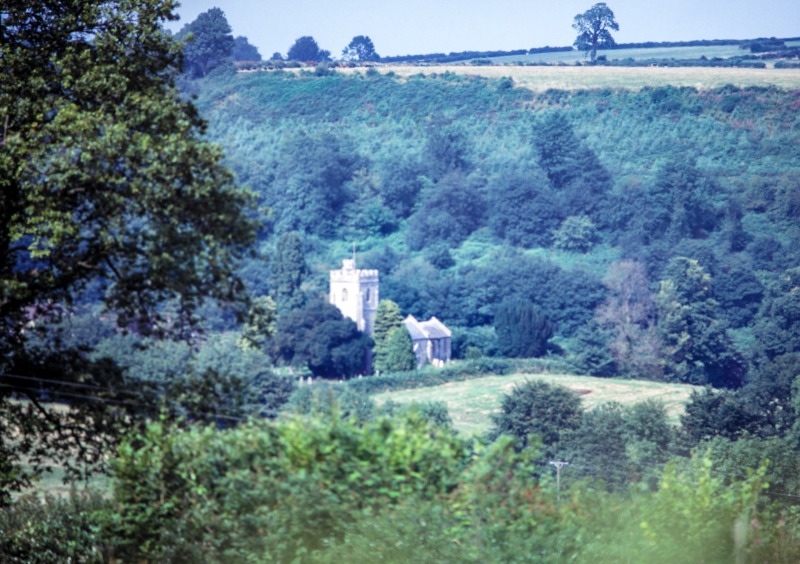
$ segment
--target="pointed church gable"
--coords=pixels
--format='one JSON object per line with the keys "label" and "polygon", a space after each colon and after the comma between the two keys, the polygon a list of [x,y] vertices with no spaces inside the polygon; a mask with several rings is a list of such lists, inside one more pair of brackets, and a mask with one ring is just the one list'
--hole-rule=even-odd
{"label": "pointed church gable", "polygon": [[410,315],[403,321],[414,345],[414,351],[420,367],[426,364],[440,366],[450,361],[451,357],[451,331],[440,321],[435,316],[424,322],[420,322]]}
{"label": "pointed church gable", "polygon": [[427,335],[420,324],[412,315],[408,315],[404,321],[407,330],[413,342],[427,339]]}
{"label": "pointed church gable", "polygon": [[428,338],[435,339],[449,338],[452,336],[452,332],[439,320],[435,317],[433,317],[427,321],[422,323],[422,330],[424,331]]}

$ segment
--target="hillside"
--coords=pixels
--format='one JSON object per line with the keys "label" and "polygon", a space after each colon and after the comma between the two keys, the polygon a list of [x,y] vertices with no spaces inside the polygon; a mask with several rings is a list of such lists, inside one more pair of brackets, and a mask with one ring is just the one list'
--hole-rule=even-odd
{"label": "hillside", "polygon": [[[273,215],[260,245],[264,256],[270,255],[275,235],[291,231],[301,232],[311,271],[303,283],[308,295],[325,294],[328,272],[357,244],[360,265],[381,271],[381,295],[417,317],[437,316],[454,329],[454,352],[458,357],[470,349],[486,355],[501,354],[493,326],[493,312],[504,299],[533,302],[557,327],[550,353],[571,360],[585,373],[643,375],[696,384],[740,386],[749,370],[765,359],[795,349],[791,314],[777,313],[796,283],[788,270],[798,263],[800,172],[797,156],[800,72],[793,70],[455,67],[444,69],[397,68],[383,72],[221,73],[195,85],[198,106],[210,124],[209,137],[222,145],[239,181],[254,190]],[[627,268],[627,284],[638,284],[642,317],[633,322],[598,317],[598,307],[619,305],[625,291],[609,279]],[[269,265],[255,259],[243,271],[254,293],[268,293]],[[617,351],[622,333],[636,330],[638,344],[654,341],[657,349]],[[695,332],[690,342],[677,337],[683,331]]]}

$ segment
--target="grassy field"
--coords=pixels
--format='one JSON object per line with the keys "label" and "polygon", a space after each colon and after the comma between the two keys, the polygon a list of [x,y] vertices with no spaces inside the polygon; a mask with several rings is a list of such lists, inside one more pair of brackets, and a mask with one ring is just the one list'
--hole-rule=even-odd
{"label": "grassy field", "polygon": [[[731,84],[738,87],[771,86],[789,90],[800,88],[800,69],[763,69],[696,67],[665,68],[661,67],[633,67],[549,66],[473,66],[456,64],[431,66],[389,65],[378,67],[378,71],[383,74],[391,72],[402,78],[423,74],[427,75],[449,73],[498,79],[504,77],[512,77],[517,86],[540,92],[550,89],[570,90],[616,88],[638,90],[645,87],[678,86],[694,87],[700,90],[716,88]],[[363,69],[337,69],[337,72],[348,73],[363,72]]]}
{"label": "grassy field", "polygon": [[454,382],[438,386],[378,394],[373,398],[380,404],[390,399],[401,404],[416,401],[444,401],[457,429],[467,435],[484,432],[490,425],[490,414],[499,409],[502,396],[512,390],[514,386],[527,380],[540,380],[565,386],[580,394],[583,406],[588,409],[613,400],[628,405],[651,399],[663,402],[672,422],[677,423],[694,386],[644,381],[596,378],[585,376],[550,374],[519,374],[506,376],[492,376],[460,382]]}
{"label": "grassy field", "polygon": [[[722,45],[716,46],[633,48],[631,49],[598,50],[598,56],[605,56],[610,60],[619,60],[630,59],[639,60],[662,59],[698,59],[703,56],[710,59],[715,57],[728,58],[748,54],[750,51],[744,51],[735,45]],[[586,60],[585,53],[575,50],[563,52],[543,53],[492,58],[492,62],[500,64],[515,62],[545,63],[552,64],[561,63],[572,64]]]}

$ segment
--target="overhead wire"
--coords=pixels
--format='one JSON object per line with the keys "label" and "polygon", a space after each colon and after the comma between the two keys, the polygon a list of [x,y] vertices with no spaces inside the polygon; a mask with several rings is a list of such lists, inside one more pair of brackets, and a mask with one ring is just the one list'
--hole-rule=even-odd
{"label": "overhead wire", "polygon": [[[136,407],[148,406],[146,395],[150,395],[153,400],[162,398],[156,391],[143,389],[139,390],[114,390],[115,394],[122,392],[138,396],[140,401],[133,399],[122,399],[110,397],[95,396],[60,390],[52,392],[58,398],[68,398],[110,403],[121,406]],[[104,392],[112,391],[97,385],[84,383],[66,382],[58,380],[39,377],[18,375],[6,373],[0,375],[18,380],[22,380],[30,382],[49,383],[55,386],[67,386]],[[178,405],[173,401],[172,407],[192,417],[199,418],[203,417],[243,422],[249,418],[214,412],[197,412],[189,411]],[[34,386],[24,386],[7,384],[0,381],[0,387],[33,392],[43,392],[42,388]],[[271,409],[260,412],[275,416],[279,411]]]}

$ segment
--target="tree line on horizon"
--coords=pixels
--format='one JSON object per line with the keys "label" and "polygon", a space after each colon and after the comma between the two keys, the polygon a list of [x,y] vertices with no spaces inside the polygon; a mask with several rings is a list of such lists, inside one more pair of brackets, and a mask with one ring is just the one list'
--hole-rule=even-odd
{"label": "tree line on horizon", "polygon": [[[573,45],[556,47],[547,46],[513,50],[471,51],[388,56],[380,57],[371,38],[366,35],[355,36],[343,50],[338,60],[347,63],[369,63],[373,62],[394,63],[434,62],[443,63],[471,60],[481,62],[492,58],[572,51],[576,49],[585,53],[591,65],[598,62],[597,49],[609,50],[620,49],[737,45],[754,53],[778,53],[781,58],[791,58],[796,52],[785,45],[792,39],[762,38],[747,40],[705,40],[666,42],[617,43],[610,32],[619,30],[613,11],[604,3],[597,3],[585,12],[575,16],[573,26],[578,35]],[[185,43],[184,54],[187,72],[196,78],[206,75],[211,69],[229,61],[252,64],[262,61],[262,56],[244,35],[234,37],[223,11],[213,7],[185,25],[175,36],[185,42],[191,35],[191,39]],[[333,62],[331,52],[321,48],[312,36],[301,36],[287,49],[286,56],[277,51],[270,56],[270,62],[317,63]],[[606,65],[605,55],[600,60]],[[680,64],[689,64],[688,60]]]}

